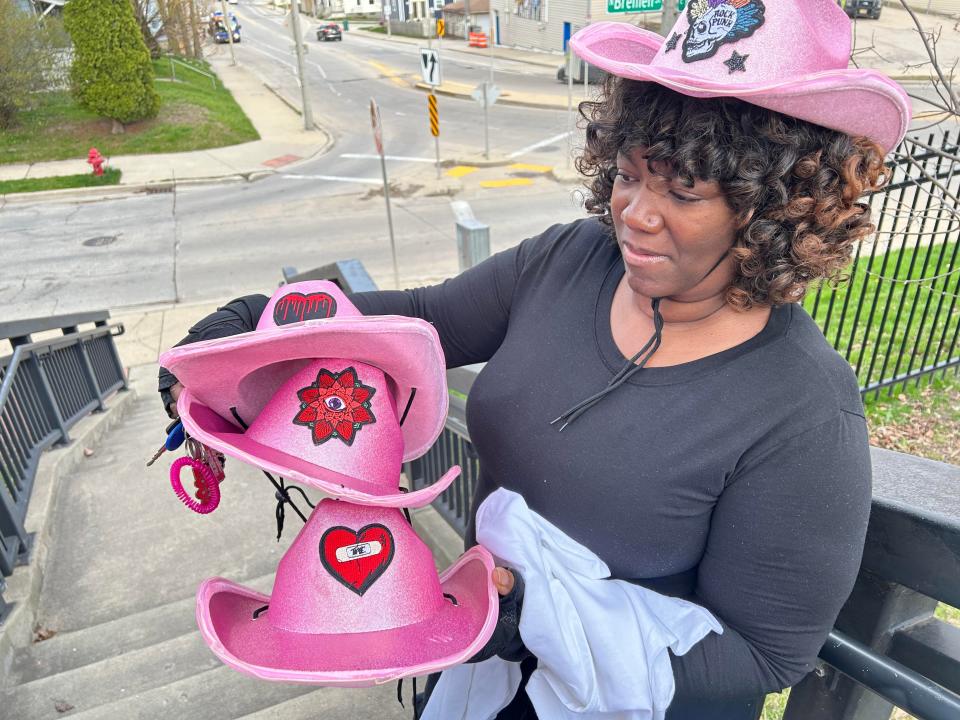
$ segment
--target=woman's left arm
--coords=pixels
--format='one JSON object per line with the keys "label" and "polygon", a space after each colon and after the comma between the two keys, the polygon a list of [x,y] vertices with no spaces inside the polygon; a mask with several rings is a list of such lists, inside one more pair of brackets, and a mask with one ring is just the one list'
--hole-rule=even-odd
{"label": "woman's left arm", "polygon": [[867,428],[863,416],[841,410],[836,416],[785,441],[737,471],[721,495],[713,513],[707,545],[699,568],[695,601],[712,611],[725,627],[722,635],[710,634],[683,656],[672,658],[676,683],[675,702],[756,696],[794,685],[813,668],[816,656],[852,588],[860,563],[871,502],[871,473]]}

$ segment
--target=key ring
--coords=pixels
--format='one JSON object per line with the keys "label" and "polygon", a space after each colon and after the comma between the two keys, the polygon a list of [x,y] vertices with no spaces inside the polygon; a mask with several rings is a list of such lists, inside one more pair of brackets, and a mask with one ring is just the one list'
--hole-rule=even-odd
{"label": "key ring", "polygon": [[[218,507],[220,500],[219,483],[214,475],[214,471],[203,461],[190,456],[183,456],[174,461],[170,469],[170,476],[171,484],[178,498],[190,509],[199,514],[208,514]],[[190,466],[194,476],[197,489],[197,499],[192,498],[184,489],[180,475],[182,469],[186,465]]]}

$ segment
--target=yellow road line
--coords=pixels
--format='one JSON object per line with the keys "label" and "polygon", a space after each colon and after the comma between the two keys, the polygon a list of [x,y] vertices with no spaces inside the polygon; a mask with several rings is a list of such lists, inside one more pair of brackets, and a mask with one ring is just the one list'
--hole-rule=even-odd
{"label": "yellow road line", "polygon": [[382,75],[398,86],[403,87],[408,87],[408,83],[403,78],[399,72],[390,67],[376,61],[367,59],[366,62],[377,70]]}
{"label": "yellow road line", "polygon": [[451,177],[458,178],[468,175],[478,170],[477,167],[459,165],[447,170],[446,174]]}
{"label": "yellow road line", "polygon": [[518,186],[527,186],[533,184],[533,180],[528,178],[518,178],[516,179],[481,181],[479,186],[486,188],[494,188]]}
{"label": "yellow road line", "polygon": [[553,170],[551,166],[538,165],[532,164],[518,163],[516,164],[510,165],[508,169],[520,171],[547,173]]}

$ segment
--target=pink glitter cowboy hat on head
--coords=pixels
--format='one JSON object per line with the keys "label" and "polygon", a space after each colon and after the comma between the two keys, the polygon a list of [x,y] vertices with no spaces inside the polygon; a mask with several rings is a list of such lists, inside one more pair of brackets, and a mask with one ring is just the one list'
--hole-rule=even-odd
{"label": "pink glitter cowboy hat on head", "polygon": [[482,546],[473,546],[439,577],[430,551],[398,509],[363,506],[327,498],[321,501],[279,563],[271,597],[219,577],[206,580],[197,592],[197,621],[205,642],[222,661],[237,670],[262,679],[284,682],[363,687],[441,670],[466,661],[486,644],[493,632],[499,613],[497,592],[491,578],[495,560]]}
{"label": "pink glitter cowboy hat on head", "polygon": [[700,98],[731,97],[854,136],[867,136],[889,152],[904,138],[911,116],[910,98],[898,84],[880,72],[866,69],[848,69],[851,41],[851,22],[835,0],[691,0],[666,38],[625,23],[599,22],[580,30],[570,39],[571,48],[584,60],[618,77],[658,83],[679,93]]}
{"label": "pink glitter cowboy hat on head", "polygon": [[460,474],[456,466],[431,485],[406,494],[398,488],[402,462],[423,455],[441,432],[448,404],[444,358],[434,327],[420,319],[392,316],[362,317],[336,285],[322,280],[280,287],[268,304],[254,332],[177,347],[161,355],[161,363],[176,375],[185,388],[178,400],[178,412],[188,433],[202,444],[271,472],[353,502],[388,507],[420,507],[430,502]]}

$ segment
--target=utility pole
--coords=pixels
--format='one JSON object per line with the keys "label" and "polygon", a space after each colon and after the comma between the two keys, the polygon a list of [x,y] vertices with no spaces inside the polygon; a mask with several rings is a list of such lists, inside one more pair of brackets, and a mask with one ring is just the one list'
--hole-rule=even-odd
{"label": "utility pole", "polygon": [[660,34],[666,36],[672,29],[680,13],[677,8],[678,0],[664,0],[661,18],[661,23]]}
{"label": "utility pole", "polygon": [[382,0],[382,13],[383,13],[386,25],[388,37],[392,37],[391,26],[392,8],[392,4],[387,0]]}
{"label": "utility pole", "polygon": [[304,50],[302,37],[300,29],[299,8],[299,0],[291,0],[291,26],[294,37],[295,49],[297,59],[298,77],[301,89],[304,126],[305,130],[310,131],[314,129],[314,125],[309,100],[304,64]]}
{"label": "utility pole", "polygon": [[492,88],[494,84],[494,63],[495,55],[494,51],[495,33],[495,15],[493,5],[493,0],[489,0],[489,23],[490,27],[489,34],[488,43],[490,59],[490,80],[489,78],[490,87]]}
{"label": "utility pole", "polygon": [[231,65],[236,66],[236,62],[233,39],[233,29],[228,12],[225,0],[220,0],[221,12],[222,10],[224,25],[227,33],[231,59]]}

